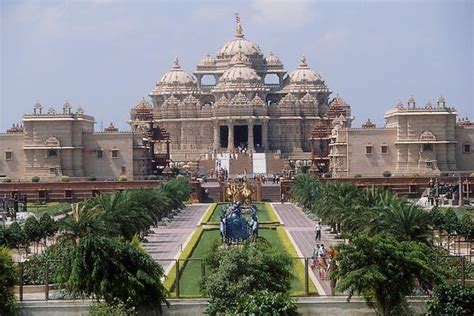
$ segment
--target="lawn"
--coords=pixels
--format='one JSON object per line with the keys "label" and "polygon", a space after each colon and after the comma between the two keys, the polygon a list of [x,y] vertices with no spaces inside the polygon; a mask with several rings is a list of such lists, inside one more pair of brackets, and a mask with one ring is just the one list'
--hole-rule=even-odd
{"label": "lawn", "polygon": [[[207,256],[214,242],[220,242],[220,235],[217,229],[205,230],[204,231],[194,250],[189,258],[190,259],[185,266],[183,261],[180,262],[180,267],[184,266],[184,270],[181,270],[180,287],[180,295],[183,297],[200,297],[199,284],[204,271],[203,267],[201,263],[203,258]],[[292,282],[292,295],[304,295],[304,267],[300,260],[294,259],[293,274],[295,277]],[[259,230],[259,236],[266,239],[272,246],[280,249],[285,250],[284,240],[278,234],[276,229],[269,229],[263,228]],[[317,292],[312,283],[310,283],[310,294],[316,294]],[[289,253],[293,256],[295,254]]]}
{"label": "lawn", "polygon": [[70,203],[66,203],[50,202],[52,203],[43,204],[39,204],[29,203],[27,206],[27,210],[37,216],[41,216],[43,213],[47,213],[52,217],[53,217],[57,215],[62,214],[71,210],[71,205]]}
{"label": "lawn", "polygon": [[[276,221],[276,219],[272,217],[271,212],[267,207],[265,203],[253,203],[257,208],[257,213],[259,220],[259,222],[272,222]],[[220,213],[222,209],[227,207],[229,205],[226,203],[219,203],[215,209],[208,223],[219,223],[220,219]],[[245,217],[248,214],[244,214]]]}

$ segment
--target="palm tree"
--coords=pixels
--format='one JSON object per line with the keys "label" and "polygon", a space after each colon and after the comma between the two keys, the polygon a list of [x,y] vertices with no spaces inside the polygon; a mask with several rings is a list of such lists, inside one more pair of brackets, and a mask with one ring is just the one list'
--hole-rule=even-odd
{"label": "palm tree", "polygon": [[102,210],[87,203],[73,203],[71,205],[72,213],[59,221],[59,230],[60,234],[57,240],[61,243],[71,241],[77,244],[80,239],[88,235],[99,234],[103,233],[107,231],[106,223],[101,220],[100,215],[102,214]]}
{"label": "palm tree", "polygon": [[296,200],[299,205],[306,209],[311,209],[316,201],[321,194],[321,184],[318,179],[313,176],[309,174],[305,173],[297,176],[291,186],[291,193],[292,197]]}

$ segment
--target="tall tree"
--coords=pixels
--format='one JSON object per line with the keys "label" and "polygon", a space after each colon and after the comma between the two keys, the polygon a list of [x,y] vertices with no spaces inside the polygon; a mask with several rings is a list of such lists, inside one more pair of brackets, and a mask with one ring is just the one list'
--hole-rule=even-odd
{"label": "tall tree", "polygon": [[426,253],[429,247],[421,243],[404,241],[400,242],[390,235],[376,235],[372,237],[364,236],[355,237],[351,243],[339,246],[334,259],[336,263],[334,272],[330,275],[337,283],[337,289],[341,291],[348,291],[349,299],[355,294],[363,295],[368,305],[375,309],[380,315],[391,315],[395,312],[399,312],[404,305],[405,297],[412,293],[413,289],[416,284],[426,287],[431,287],[438,278],[437,273],[431,266]]}

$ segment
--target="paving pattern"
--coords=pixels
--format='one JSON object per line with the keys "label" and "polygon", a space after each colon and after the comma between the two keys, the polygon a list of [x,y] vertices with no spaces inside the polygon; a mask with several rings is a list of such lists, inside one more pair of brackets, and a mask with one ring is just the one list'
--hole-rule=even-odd
{"label": "paving pattern", "polygon": [[[300,208],[291,203],[279,204],[281,203],[273,203],[274,208],[284,224],[303,256],[307,257],[311,257],[316,243],[314,228],[317,223],[308,218]],[[321,242],[317,243],[323,243],[326,248],[337,243],[334,239],[332,235],[328,233],[329,227],[323,225],[322,230]],[[328,296],[330,292],[330,285],[328,281],[320,279],[317,273],[312,272]]]}
{"label": "paving pattern", "polygon": [[152,257],[162,265],[165,271],[173,261],[164,259],[173,259],[181,250],[185,242],[194,231],[200,219],[208,208],[210,204],[194,204],[188,206],[172,219],[170,223],[166,226],[160,226],[157,228],[153,228],[153,233],[148,235],[147,238],[148,242],[143,244]]}

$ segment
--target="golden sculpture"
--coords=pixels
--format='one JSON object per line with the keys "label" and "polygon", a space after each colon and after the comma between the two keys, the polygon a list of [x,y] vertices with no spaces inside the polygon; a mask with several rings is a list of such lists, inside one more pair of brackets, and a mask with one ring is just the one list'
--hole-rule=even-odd
{"label": "golden sculpture", "polygon": [[239,179],[235,180],[229,180],[228,185],[225,192],[226,194],[226,200],[234,203],[238,202],[244,206],[250,206],[252,201],[252,196],[255,191],[254,186],[247,180],[242,180]]}

